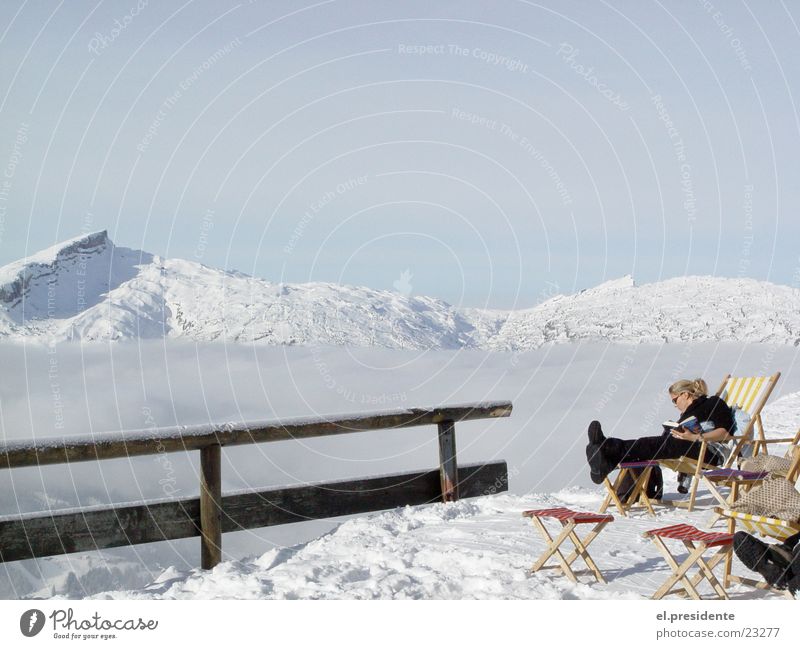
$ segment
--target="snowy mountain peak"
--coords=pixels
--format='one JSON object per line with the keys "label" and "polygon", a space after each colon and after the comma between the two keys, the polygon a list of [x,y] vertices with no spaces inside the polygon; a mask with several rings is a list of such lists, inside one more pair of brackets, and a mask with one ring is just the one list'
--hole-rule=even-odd
{"label": "snowy mountain peak", "polygon": [[8,265],[0,269],[0,302],[12,308],[25,294],[31,283],[42,277],[54,277],[58,270],[59,265],[64,264],[68,265],[80,255],[92,255],[114,245],[108,237],[107,230],[87,234],[67,240],[35,254]]}
{"label": "snowy mountain peak", "polygon": [[622,277],[606,281],[595,287],[581,291],[581,294],[591,293],[595,294],[600,293],[617,291],[635,288],[636,286],[633,277],[629,274]]}
{"label": "snowy mountain peak", "polygon": [[391,291],[319,282],[298,284],[274,283],[240,273],[217,270],[192,261],[158,258],[148,253],[115,246],[104,230],[75,238],[0,269],[0,337],[52,340],[116,340],[172,337],[203,341],[256,342],[283,345],[340,345],[402,349],[449,349],[472,348],[515,351],[539,348],[544,344],[586,340],[631,342],[712,341],[764,342],[800,345],[800,290],[743,278],[680,277],[638,287],[629,274],[572,295],[559,295],[530,308],[512,311],[456,308],[440,299],[410,294],[410,273],[404,273]]}

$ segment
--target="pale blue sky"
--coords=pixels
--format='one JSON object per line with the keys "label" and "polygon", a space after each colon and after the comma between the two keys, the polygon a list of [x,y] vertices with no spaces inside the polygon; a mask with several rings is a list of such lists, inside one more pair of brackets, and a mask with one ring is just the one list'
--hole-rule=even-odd
{"label": "pale blue sky", "polygon": [[800,123],[797,112],[800,5],[796,2],[461,2],[141,2],[128,0],[102,3],[2,2],[6,25],[0,28],[0,265],[86,231],[108,229],[116,244],[242,271],[280,282],[329,281],[390,289],[408,268],[412,292],[438,297],[457,305],[521,309],[556,291],[571,292],[629,273],[640,283],[686,274],[744,276],[797,286],[800,276],[798,198]]}

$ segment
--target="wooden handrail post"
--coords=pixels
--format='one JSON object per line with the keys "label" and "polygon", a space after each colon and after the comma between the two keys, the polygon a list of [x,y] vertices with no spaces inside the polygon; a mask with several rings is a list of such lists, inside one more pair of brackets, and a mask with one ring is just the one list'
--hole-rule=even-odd
{"label": "wooden handrail post", "polygon": [[201,543],[201,569],[211,569],[221,562],[222,546],[221,505],[222,501],[221,476],[221,445],[213,444],[201,449],[201,480],[200,503]]}
{"label": "wooden handrail post", "polygon": [[440,467],[441,489],[443,502],[450,502],[458,500],[458,473],[456,455],[455,426],[454,421],[449,420],[438,423],[438,432]]}
{"label": "wooden handrail post", "polygon": [[[0,563],[49,556],[201,536],[201,568],[212,569],[222,561],[222,533],[389,509],[400,506],[428,504],[440,498],[446,502],[508,490],[508,468],[504,460],[459,468],[456,461],[455,422],[510,417],[513,407],[511,401],[489,401],[478,403],[419,408],[403,408],[377,413],[275,420],[115,432],[102,435],[68,436],[37,442],[28,439],[0,441],[0,471],[19,468],[200,450],[201,480],[199,497],[159,499],[145,502],[0,516]],[[221,477],[221,447],[321,437],[367,431],[427,426],[437,424],[440,468],[426,471],[230,494],[223,501]]]}

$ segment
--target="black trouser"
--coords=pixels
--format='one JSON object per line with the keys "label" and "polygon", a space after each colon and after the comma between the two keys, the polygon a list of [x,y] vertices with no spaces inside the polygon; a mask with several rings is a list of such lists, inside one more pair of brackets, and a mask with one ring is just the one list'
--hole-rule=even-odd
{"label": "black trouser", "polygon": [[[685,455],[698,460],[701,446],[700,441],[690,441],[678,439],[669,434],[659,436],[645,437],[632,440],[619,440],[618,452],[620,456],[618,462],[629,462],[662,459],[677,459]],[[720,460],[716,453],[707,448],[705,462],[714,465],[719,465]]]}

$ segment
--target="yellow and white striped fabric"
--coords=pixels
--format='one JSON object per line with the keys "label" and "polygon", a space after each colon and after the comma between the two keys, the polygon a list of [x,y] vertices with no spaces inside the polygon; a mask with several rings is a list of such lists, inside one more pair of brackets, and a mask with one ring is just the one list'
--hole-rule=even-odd
{"label": "yellow and white striped fabric", "polygon": [[720,395],[730,407],[736,406],[753,416],[759,412],[769,394],[777,381],[778,375],[773,376],[743,377],[729,377]]}
{"label": "yellow and white striped fabric", "polygon": [[726,509],[716,509],[722,516],[735,519],[738,525],[739,525],[749,532],[758,534],[762,536],[768,536],[782,541],[791,536],[800,532],[800,523],[762,516],[753,515]]}

